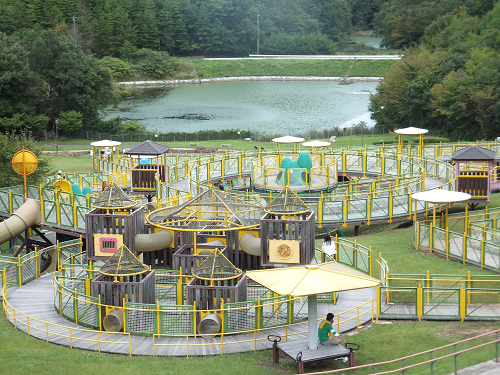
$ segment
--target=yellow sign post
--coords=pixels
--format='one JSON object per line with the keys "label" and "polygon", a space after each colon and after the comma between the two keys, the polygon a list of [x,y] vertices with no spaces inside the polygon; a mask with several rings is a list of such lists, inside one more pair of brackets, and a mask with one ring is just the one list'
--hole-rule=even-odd
{"label": "yellow sign post", "polygon": [[12,166],[15,172],[16,172],[24,177],[24,187],[25,197],[27,197],[27,189],[26,176],[31,174],[37,169],[38,165],[38,161],[36,156],[32,151],[27,150],[23,147],[21,151],[17,152],[12,159]]}

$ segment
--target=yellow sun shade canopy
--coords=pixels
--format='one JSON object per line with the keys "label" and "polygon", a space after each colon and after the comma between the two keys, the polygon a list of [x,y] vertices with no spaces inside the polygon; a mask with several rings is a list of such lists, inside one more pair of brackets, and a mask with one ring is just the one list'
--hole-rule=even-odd
{"label": "yellow sun shade canopy", "polygon": [[333,262],[329,262],[316,265],[309,265],[303,266],[262,270],[250,271],[246,273],[247,277],[255,281],[276,293],[281,295],[300,296],[304,296],[358,289],[374,287],[380,284],[379,280],[344,265]]}

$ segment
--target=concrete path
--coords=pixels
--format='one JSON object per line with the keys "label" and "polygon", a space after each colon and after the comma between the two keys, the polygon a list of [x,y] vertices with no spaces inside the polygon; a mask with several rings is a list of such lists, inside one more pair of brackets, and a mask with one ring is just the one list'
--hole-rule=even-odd
{"label": "concrete path", "polygon": [[500,375],[500,362],[496,362],[495,360],[491,360],[486,362],[460,370],[455,373],[447,374],[450,375],[455,375],[453,374],[462,375]]}

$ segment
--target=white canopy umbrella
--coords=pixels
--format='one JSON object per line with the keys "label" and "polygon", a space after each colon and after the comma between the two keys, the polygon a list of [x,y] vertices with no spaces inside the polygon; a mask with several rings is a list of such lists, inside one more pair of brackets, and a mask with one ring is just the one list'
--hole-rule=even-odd
{"label": "white canopy umbrella", "polygon": [[121,145],[121,142],[117,141],[107,140],[102,140],[100,141],[92,142],[91,145],[95,147],[113,147]]}
{"label": "white canopy umbrella", "polygon": [[283,268],[266,269],[246,272],[246,276],[278,294],[293,296],[308,296],[308,313],[309,349],[313,350],[317,349],[317,294],[330,293],[351,290],[374,287],[380,284],[380,281],[359,271],[353,269],[347,266],[334,262],[327,263]]}
{"label": "white canopy umbrella", "polygon": [[303,138],[291,136],[283,136],[285,137],[281,137],[272,139],[273,142],[276,142],[276,148],[279,152],[280,146],[280,144],[295,144],[294,147],[294,152],[296,149],[296,145],[305,140]]}
{"label": "white canopy umbrella", "polygon": [[280,143],[286,143],[284,144],[291,143],[298,143],[304,141],[304,138],[297,137],[291,136],[285,136],[281,137],[272,139],[273,142]]}
{"label": "white canopy umbrella", "polygon": [[[443,189],[433,189],[435,190],[421,191],[423,192],[414,193],[412,196],[413,199],[426,202],[433,204],[433,226],[435,226],[435,204],[446,204],[445,213],[445,228],[447,227],[448,219],[448,208],[450,203],[455,203],[464,202],[468,201],[471,197],[471,195],[463,192],[451,191]],[[467,222],[467,209],[468,207],[466,203],[465,212],[466,220]],[[415,203],[415,216],[417,211]]]}
{"label": "white canopy umbrella", "polygon": [[404,135],[419,135],[428,133],[428,130],[426,129],[417,128],[413,127],[408,127],[406,128],[394,130],[394,133]]}
{"label": "white canopy umbrella", "polygon": [[403,147],[404,147],[403,136],[408,135],[418,135],[419,137],[419,146],[417,150],[417,153],[419,156],[422,155],[423,139],[423,135],[429,132],[428,131],[427,129],[416,128],[414,127],[407,127],[409,128],[398,129],[394,131],[398,136],[399,139],[398,144],[398,150],[400,153]]}
{"label": "white canopy umbrella", "polygon": [[318,147],[326,147],[330,145],[332,143],[324,141],[314,140],[315,141],[311,141],[303,143],[302,142],[302,146],[315,148]]}
{"label": "white canopy umbrella", "polygon": [[104,149],[104,158],[107,159],[109,155],[112,161],[116,150],[116,157],[119,158],[119,150],[118,146],[122,143],[118,141],[106,140],[99,140],[101,141],[92,142],[90,145],[94,147],[92,155],[94,159],[100,159],[101,155],[101,149],[105,148]]}

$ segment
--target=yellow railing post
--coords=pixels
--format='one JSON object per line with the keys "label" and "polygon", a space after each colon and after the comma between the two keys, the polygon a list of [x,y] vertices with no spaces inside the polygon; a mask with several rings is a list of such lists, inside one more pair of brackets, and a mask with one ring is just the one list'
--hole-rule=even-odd
{"label": "yellow railing post", "polygon": [[22,286],[22,269],[21,256],[20,253],[17,257],[17,262],[18,278],[18,282],[19,286]]}
{"label": "yellow railing post", "polygon": [[466,315],[466,302],[465,304],[466,299],[466,295],[464,286],[463,284],[460,290],[459,307],[460,315],[462,322],[463,322]]}
{"label": "yellow railing post", "polygon": [[[159,301],[157,299],[156,308],[157,323],[156,328],[157,332],[155,333],[161,334],[160,324],[161,320],[161,316],[160,309]],[[125,305],[124,306],[125,308]]]}
{"label": "yellow railing post", "polygon": [[447,260],[451,260],[449,258],[450,245],[449,240],[449,230],[447,225],[445,229],[446,241],[446,256]]}
{"label": "yellow railing post", "polygon": [[421,284],[419,284],[417,290],[417,313],[418,319],[420,322],[423,315],[423,300],[422,302],[423,296],[423,290]]}
{"label": "yellow railing post", "polygon": [[369,250],[369,272],[370,276],[373,276],[373,265],[372,260],[373,262],[372,253],[372,249],[370,245]]}

